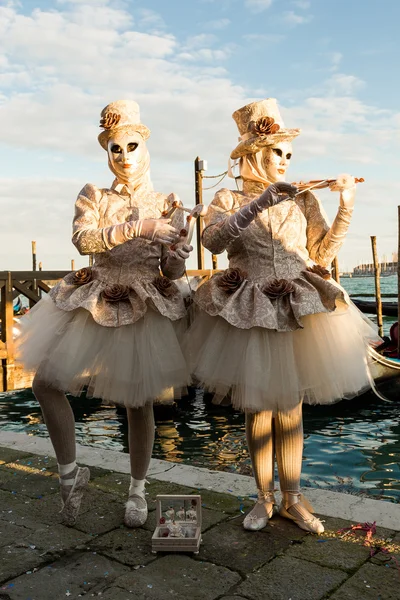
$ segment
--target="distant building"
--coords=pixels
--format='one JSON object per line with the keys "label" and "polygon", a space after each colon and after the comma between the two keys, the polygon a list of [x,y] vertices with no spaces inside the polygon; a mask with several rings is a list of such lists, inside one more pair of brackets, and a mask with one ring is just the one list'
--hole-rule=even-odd
{"label": "distant building", "polygon": [[[353,269],[352,277],[357,277],[370,276],[374,275],[374,267],[373,263],[363,263]],[[398,266],[398,262],[385,262],[380,263],[381,272],[381,276],[387,276],[397,274]]]}

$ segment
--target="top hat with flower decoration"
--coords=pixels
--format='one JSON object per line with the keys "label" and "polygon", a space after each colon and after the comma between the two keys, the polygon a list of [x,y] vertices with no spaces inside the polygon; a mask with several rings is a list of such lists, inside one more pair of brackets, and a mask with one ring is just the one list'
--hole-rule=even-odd
{"label": "top hat with flower decoration", "polygon": [[263,147],[270,146],[282,141],[289,141],[295,138],[300,133],[300,129],[286,129],[278,108],[277,102],[275,98],[268,98],[263,100],[251,103],[235,111],[232,116],[236,123],[240,134],[239,143],[235,149],[231,152],[231,158],[236,159],[248,154],[253,154],[259,152]]}
{"label": "top hat with flower decoration", "polygon": [[100,125],[103,130],[98,137],[99,142],[104,149],[107,150],[108,141],[112,135],[118,132],[138,132],[146,141],[150,135],[150,130],[140,122],[140,111],[139,106],[134,100],[118,100],[107,105],[101,112]]}

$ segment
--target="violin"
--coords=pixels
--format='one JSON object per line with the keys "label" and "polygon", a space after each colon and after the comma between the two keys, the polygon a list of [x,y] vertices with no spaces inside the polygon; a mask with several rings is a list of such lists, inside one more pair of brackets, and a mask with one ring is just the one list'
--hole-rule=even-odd
{"label": "violin", "polygon": [[354,186],[356,184],[365,182],[364,178],[356,178],[350,175],[344,174],[345,175],[340,175],[335,179],[329,179],[311,180],[307,182],[302,181],[298,182],[293,182],[292,185],[298,188],[299,194],[312,189],[321,189],[329,187],[335,191],[342,191],[349,188]]}
{"label": "violin", "polygon": [[198,204],[192,209],[186,208],[175,199],[174,194],[172,194],[166,199],[169,205],[167,209],[162,212],[162,218],[172,218],[173,214],[178,210],[188,213],[186,219],[185,225],[180,232],[180,240],[170,247],[171,250],[174,250],[177,244],[185,244],[189,245],[192,239],[197,219],[206,215],[208,210],[208,207],[202,204]]}

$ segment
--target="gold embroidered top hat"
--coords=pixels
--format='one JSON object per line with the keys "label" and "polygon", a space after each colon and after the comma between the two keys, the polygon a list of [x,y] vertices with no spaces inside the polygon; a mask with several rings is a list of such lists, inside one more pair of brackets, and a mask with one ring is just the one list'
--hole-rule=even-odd
{"label": "gold embroidered top hat", "polygon": [[236,159],[248,154],[253,154],[259,152],[264,146],[270,146],[282,141],[289,141],[296,137],[300,133],[301,129],[289,129],[285,128],[277,103],[276,98],[268,98],[263,100],[251,103],[235,111],[232,116],[236,123],[240,134],[239,143],[237,147],[231,152],[231,158]]}
{"label": "gold embroidered top hat", "polygon": [[140,122],[140,111],[139,106],[134,100],[118,100],[107,105],[101,112],[100,127],[104,130],[99,134],[98,139],[102,147],[106,150],[109,138],[117,131],[133,131],[138,132],[146,141],[150,135],[150,130]]}

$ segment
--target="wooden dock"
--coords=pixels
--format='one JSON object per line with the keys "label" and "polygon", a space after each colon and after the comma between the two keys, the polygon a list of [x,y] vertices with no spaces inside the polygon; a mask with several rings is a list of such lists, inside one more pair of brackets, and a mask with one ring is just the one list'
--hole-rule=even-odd
{"label": "wooden dock", "polygon": [[[17,296],[23,296],[28,299],[31,308],[41,299],[42,294],[46,294],[55,283],[67,275],[71,271],[0,271],[0,319],[1,327],[0,350],[0,392],[23,389],[31,386],[34,373],[24,371],[20,365],[16,364],[15,357],[14,330],[15,324],[13,306],[14,301]],[[200,277],[207,280],[215,271],[209,269],[187,270],[188,277]]]}

